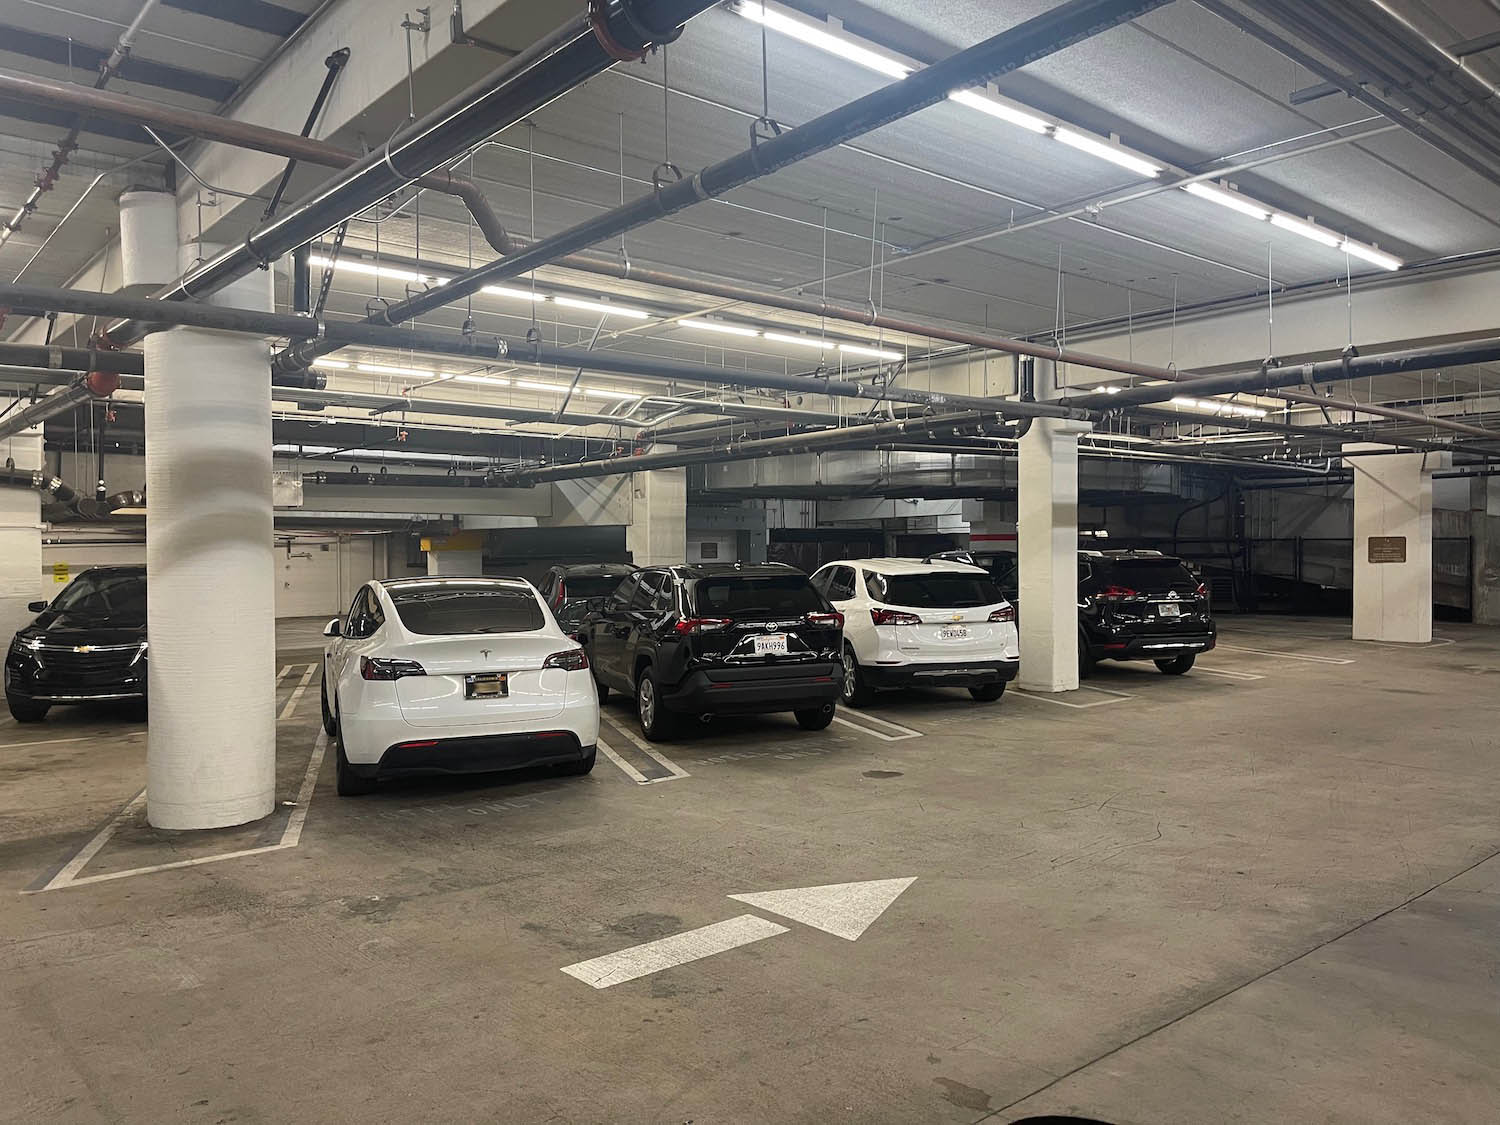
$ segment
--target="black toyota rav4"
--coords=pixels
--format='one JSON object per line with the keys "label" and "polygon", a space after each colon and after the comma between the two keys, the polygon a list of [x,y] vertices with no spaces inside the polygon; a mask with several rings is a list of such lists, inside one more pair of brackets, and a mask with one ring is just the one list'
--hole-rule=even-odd
{"label": "black toyota rav4", "polygon": [[1086,675],[1098,660],[1153,660],[1162,673],[1183,674],[1193,667],[1197,653],[1212,649],[1216,643],[1216,626],[1211,614],[1208,589],[1179,558],[1148,550],[1079,552],[1079,649],[1081,674]]}
{"label": "black toyota rav4", "polygon": [[633,695],[644,734],[651,740],[669,738],[684,715],[729,715],[792,711],[803,729],[821,730],[830,724],[838,695],[843,619],[796,568],[779,564],[653,566],[631,575],[582,624],[577,635],[587,648],[602,701],[611,689]]}

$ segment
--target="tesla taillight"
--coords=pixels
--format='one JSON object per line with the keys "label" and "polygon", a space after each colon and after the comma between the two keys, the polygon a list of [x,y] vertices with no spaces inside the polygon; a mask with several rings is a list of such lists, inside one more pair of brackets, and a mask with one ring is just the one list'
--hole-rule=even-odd
{"label": "tesla taillight", "polygon": [[733,623],[731,619],[715,618],[690,618],[677,621],[674,626],[675,632],[680,635],[688,635],[719,631],[725,629]]}
{"label": "tesla taillight", "polygon": [[415,661],[385,658],[374,658],[363,656],[360,660],[360,674],[363,679],[369,681],[392,681],[409,676],[425,676],[425,671],[421,665]]}
{"label": "tesla taillight", "polygon": [[988,621],[992,623],[1007,623],[1015,621],[1015,611],[1012,606],[1006,605],[992,612],[988,617]]}
{"label": "tesla taillight", "polygon": [[838,612],[826,613],[814,613],[806,614],[805,620],[808,624],[817,626],[842,628],[844,624],[844,615]]}
{"label": "tesla taillight", "polygon": [[575,671],[588,669],[590,665],[586,652],[582,647],[553,653],[544,660],[542,668],[558,668],[567,671]]}
{"label": "tesla taillight", "polygon": [[877,626],[888,625],[908,626],[921,624],[921,618],[914,614],[879,608],[872,608],[870,612],[873,624]]}

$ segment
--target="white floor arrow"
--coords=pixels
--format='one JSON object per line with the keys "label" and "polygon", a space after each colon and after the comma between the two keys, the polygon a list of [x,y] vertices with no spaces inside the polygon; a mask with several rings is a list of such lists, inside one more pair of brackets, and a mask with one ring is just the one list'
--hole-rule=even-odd
{"label": "white floor arrow", "polygon": [[[747,914],[563,967],[561,971],[600,990],[789,931],[787,927]],[[727,896],[852,941],[856,939],[915,881],[915,877],[805,887]]]}
{"label": "white floor arrow", "polygon": [[851,941],[855,940],[915,881],[915,877],[835,884],[727,896],[733,899],[817,928]]}

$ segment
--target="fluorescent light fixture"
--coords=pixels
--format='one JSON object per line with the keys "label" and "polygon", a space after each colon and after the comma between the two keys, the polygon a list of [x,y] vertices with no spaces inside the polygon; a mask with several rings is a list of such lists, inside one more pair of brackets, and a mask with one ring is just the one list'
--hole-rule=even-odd
{"label": "fluorescent light fixture", "polygon": [[340,360],[336,360],[324,358],[318,358],[313,361],[311,366],[316,369],[326,369],[333,370],[346,369],[350,367],[350,363]]}
{"label": "fluorescent light fixture", "polygon": [[1277,227],[1333,248],[1340,247],[1341,241],[1338,236],[1315,225],[1281,213],[1273,213],[1270,222]]}
{"label": "fluorescent light fixture", "polygon": [[1091,136],[1059,126],[1054,129],[1053,134],[1056,139],[1072,147],[1096,156],[1148,177],[1157,177],[1162,170],[1161,166],[1134,155],[1118,145],[1097,139]]}
{"label": "fluorescent light fixture", "polygon": [[744,337],[758,337],[761,333],[755,329],[725,322],[693,318],[684,318],[678,322],[681,326],[696,329]]}
{"label": "fluorescent light fixture", "polygon": [[819,338],[776,332],[767,331],[763,333],[763,338],[767,340],[791,345],[808,347],[820,350],[826,350],[829,346],[826,341]]}
{"label": "fluorescent light fixture", "polygon": [[402,375],[423,378],[433,378],[436,374],[435,370],[390,365],[361,363],[356,365],[356,370],[366,373],[375,374]]}
{"label": "fluorescent light fixture", "polygon": [[1387,270],[1394,271],[1402,268],[1403,262],[1398,258],[1376,248],[1359,243],[1346,238],[1342,244],[1342,249],[1352,256],[1362,259]]}
{"label": "fluorescent light fixture", "polygon": [[563,296],[555,296],[551,299],[559,306],[595,312],[605,315],[614,315],[637,319],[647,319],[650,314],[643,310],[627,306]]}
{"label": "fluorescent light fixture", "polygon": [[1217,400],[1202,400],[1184,396],[1176,396],[1170,400],[1172,405],[1187,409],[1206,412],[1217,415],[1250,418],[1264,418],[1268,413],[1264,409]]}
{"label": "fluorescent light fixture", "polygon": [[510,386],[510,381],[501,377],[467,374],[459,374],[452,377],[457,381],[467,383],[500,386]]}
{"label": "fluorescent light fixture", "polygon": [[1119,386],[1111,385],[1100,386],[1095,388],[1096,392],[1108,394],[1112,395],[1120,393],[1121,389]]}
{"label": "fluorescent light fixture", "polygon": [[837,346],[839,351],[844,353],[863,356],[890,361],[902,359],[902,353],[862,346],[842,343]]}
{"label": "fluorescent light fixture", "polygon": [[949,93],[949,100],[1013,124],[1037,134],[1046,134],[1050,124],[1042,119],[1013,107],[973,89],[965,89]]}
{"label": "fluorescent light fixture", "polygon": [[1259,205],[1239,193],[1200,182],[1184,185],[1183,190],[1190,194],[1228,208],[1260,221],[1265,221],[1271,217],[1271,211],[1267,208]]}
{"label": "fluorescent light fixture", "polygon": [[561,393],[567,390],[565,386],[549,383],[543,383],[525,380],[516,380],[514,385],[518,388],[548,393]]}
{"label": "fluorescent light fixture", "polygon": [[643,397],[638,394],[594,387],[585,387],[577,389],[579,394],[590,397],[622,401],[633,401]]}
{"label": "fluorescent light fixture", "polygon": [[492,285],[482,287],[481,292],[495,296],[530,301],[542,302],[548,299],[546,295],[539,293],[534,293],[532,290],[505,286]]}
{"label": "fluorescent light fixture", "polygon": [[912,67],[862,46],[826,25],[796,17],[764,4],[757,0],[741,0],[733,7],[737,14],[768,28],[873,71],[895,79],[903,78],[912,72]]}
{"label": "fluorescent light fixture", "polygon": [[[446,284],[451,279],[405,269],[378,265],[356,259],[341,259],[334,263],[336,270],[346,272],[395,280],[441,285]],[[332,260],[320,255],[309,255],[309,265],[316,267],[327,267]]]}

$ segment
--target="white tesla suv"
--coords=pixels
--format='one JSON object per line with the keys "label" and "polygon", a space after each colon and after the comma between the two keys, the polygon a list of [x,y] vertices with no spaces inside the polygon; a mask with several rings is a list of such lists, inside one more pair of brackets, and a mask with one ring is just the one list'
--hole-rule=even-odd
{"label": "white tesla suv", "polygon": [[854,707],[869,704],[877,690],[917,686],[965,686],[976,701],[998,700],[1019,668],[1019,643],[1014,611],[986,572],[978,567],[953,561],[885,558],[829,563],[815,573],[811,582],[845,617],[841,701]]}
{"label": "white tesla suv", "polygon": [[378,777],[411,773],[472,773],[553,764],[580,775],[594,768],[599,724],[599,701],[585,651],[562,631],[533,586],[520,578],[415,578],[369,582],[357,592],[347,616],[327,624],[322,686],[324,727],[336,744],[337,791],[341,796],[372,792]]}

